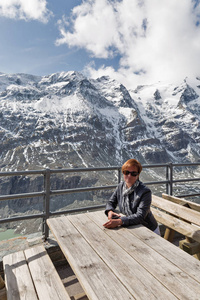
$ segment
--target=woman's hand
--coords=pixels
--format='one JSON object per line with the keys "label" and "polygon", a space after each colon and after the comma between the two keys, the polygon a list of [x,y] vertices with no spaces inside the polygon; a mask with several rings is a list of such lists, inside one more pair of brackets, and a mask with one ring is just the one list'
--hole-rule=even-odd
{"label": "woman's hand", "polygon": [[120,215],[116,213],[111,210],[108,212],[108,219],[110,220],[114,218],[115,219],[119,218],[120,216]]}
{"label": "woman's hand", "polygon": [[115,228],[122,225],[122,221],[119,217],[119,219],[111,219],[104,224],[102,225],[106,228],[110,228],[108,229]]}

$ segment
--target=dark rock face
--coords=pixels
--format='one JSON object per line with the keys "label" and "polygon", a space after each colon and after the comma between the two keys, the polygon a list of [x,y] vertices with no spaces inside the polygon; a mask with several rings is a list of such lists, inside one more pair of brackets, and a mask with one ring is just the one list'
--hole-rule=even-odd
{"label": "dark rock face", "polygon": [[154,96],[155,100],[159,100],[163,98],[161,96],[159,90],[156,90],[154,94]]}
{"label": "dark rock face", "polygon": [[193,87],[192,89],[189,85],[186,85],[186,87],[183,92],[180,98],[180,102],[178,103],[183,103],[187,104],[192,101],[198,98],[200,96],[194,91]]}

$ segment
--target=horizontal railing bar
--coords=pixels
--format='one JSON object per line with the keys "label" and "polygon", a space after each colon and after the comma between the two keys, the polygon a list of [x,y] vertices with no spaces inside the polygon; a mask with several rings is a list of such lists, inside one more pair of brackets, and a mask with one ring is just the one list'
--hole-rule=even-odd
{"label": "horizontal railing bar", "polygon": [[187,179],[182,179],[172,180],[173,183],[184,182],[200,181],[200,178],[189,178]]}
{"label": "horizontal railing bar", "polygon": [[103,204],[101,205],[91,206],[87,207],[83,207],[79,208],[71,209],[60,211],[50,212],[50,216],[60,215],[64,214],[68,214],[69,212],[69,214],[79,212],[86,211],[97,210],[95,209],[105,208],[105,203],[103,206]]}
{"label": "horizontal railing bar", "polygon": [[114,170],[118,170],[122,168],[118,166],[114,166],[112,167],[106,167],[90,168],[82,168],[66,169],[51,169],[50,172],[53,173],[68,173],[85,172],[92,172],[99,171]]}
{"label": "horizontal railing bar", "polygon": [[37,174],[38,176],[38,174],[45,175],[43,174],[47,171],[44,169],[42,170],[35,170],[19,171],[12,171],[4,172],[0,172],[0,176],[10,176],[25,175],[33,175]]}
{"label": "horizontal railing bar", "polygon": [[156,181],[144,182],[145,185],[160,184],[164,184],[169,183],[171,182],[168,180],[165,181]]}
{"label": "horizontal railing bar", "polygon": [[[73,193],[83,192],[99,190],[112,189],[117,187],[117,183],[116,185],[105,186],[89,187],[84,188],[68,189],[58,190],[54,190],[49,193],[52,195],[57,195]],[[40,196],[44,196],[45,194],[45,192],[43,191],[41,192],[28,193],[18,194],[14,194],[10,195],[0,196],[0,201],[25,198],[30,198]],[[157,182],[151,181],[153,182],[145,182],[143,183],[149,185],[154,184],[165,184],[169,182],[170,181],[155,181]]]}
{"label": "horizontal railing bar", "polygon": [[9,218],[0,219],[0,224],[5,223],[13,222],[14,221],[18,221],[30,219],[41,218],[45,217],[45,214],[43,213],[39,214],[37,214],[22,216],[11,217]]}
{"label": "horizontal railing bar", "polygon": [[0,196],[0,201],[9,200],[17,199],[26,198],[30,198],[34,197],[43,196],[45,195],[45,192],[43,191],[41,192],[26,193],[20,194],[16,194],[6,195]]}
{"label": "horizontal railing bar", "polygon": [[169,167],[169,164],[152,164],[150,165],[142,165],[142,168],[151,168],[164,167]]}
{"label": "horizontal railing bar", "polygon": [[[50,169],[50,173],[67,173],[84,172],[90,172],[112,170],[118,170],[122,168],[118,166],[114,166],[112,167],[107,167],[89,168],[83,168],[65,169]],[[11,176],[24,175],[45,174],[46,170],[47,169],[42,169],[44,170],[32,170],[20,171],[16,171],[0,172],[0,176]]]}
{"label": "horizontal railing bar", "polygon": [[172,164],[174,168],[174,166],[195,166],[200,165],[200,163],[174,163]]}
{"label": "horizontal railing bar", "polygon": [[176,195],[176,197],[181,198],[191,197],[196,196],[200,196],[200,193],[195,193],[193,194],[180,195]]}
{"label": "horizontal railing bar", "polygon": [[84,188],[68,189],[58,190],[54,190],[50,192],[50,195],[56,195],[72,193],[84,192],[88,191],[103,190],[108,189],[112,189],[117,187],[117,183],[116,185],[104,186],[90,187]]}
{"label": "horizontal railing bar", "polygon": [[[110,189],[116,188],[117,185],[109,185],[111,186],[106,186],[88,187],[84,188],[68,189],[58,190],[54,190],[49,193],[52,195],[57,195],[73,193],[83,192],[99,190]],[[41,192],[26,193],[20,194],[14,194],[10,195],[0,196],[0,201],[25,198],[30,198],[35,197],[42,196],[46,195],[44,191]],[[165,184],[170,182],[167,180],[163,181],[155,181],[145,182],[143,183],[147,185],[160,184]],[[200,181],[200,178],[195,178],[197,179],[189,179],[173,180],[173,183],[183,182],[192,181]]]}
{"label": "horizontal railing bar", "polygon": [[[88,172],[95,171],[114,170],[122,169],[121,168],[120,166],[113,166],[111,167],[107,167],[89,168],[83,168],[65,169],[50,169],[50,172],[53,173],[65,173],[79,172],[83,172],[90,171]],[[6,176],[21,175],[44,174],[46,171],[46,169],[42,169],[40,170],[34,170],[16,171],[12,171],[0,172],[0,176]],[[169,163],[165,164],[157,164],[147,165],[143,165],[143,168],[150,168],[163,167],[167,167],[171,165],[171,164]],[[200,163],[173,163],[172,165],[175,166],[195,166],[200,165]]]}

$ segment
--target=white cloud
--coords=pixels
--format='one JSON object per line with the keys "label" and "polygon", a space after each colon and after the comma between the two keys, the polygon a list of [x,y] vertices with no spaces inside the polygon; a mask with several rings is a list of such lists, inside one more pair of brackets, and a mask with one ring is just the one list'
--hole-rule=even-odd
{"label": "white cloud", "polygon": [[52,14],[53,13],[49,11],[46,6],[47,4],[46,0],[0,0],[0,16],[1,16],[14,19],[35,20],[42,21],[40,22],[47,23],[49,19],[49,18]]}
{"label": "white cloud", "polygon": [[107,58],[113,54],[109,48],[116,43],[116,39],[118,39],[118,32],[115,30],[117,26],[115,15],[113,10],[113,6],[105,0],[99,1],[89,1],[85,2],[81,5],[74,8],[72,16],[73,28],[73,32],[66,31],[65,26],[70,24],[64,19],[59,22],[59,26],[62,37],[57,40],[57,46],[61,44],[66,43],[70,46],[77,46],[85,48],[94,56],[100,58]]}
{"label": "white cloud", "polygon": [[[79,47],[88,51],[93,58],[104,58],[107,66],[103,66],[97,70],[91,64],[86,68],[89,75],[93,77],[107,74],[130,86],[134,83],[138,84],[151,83],[157,81],[167,81],[173,82],[182,80],[187,76],[200,76],[200,62],[199,58],[200,48],[200,26],[195,26],[200,20],[200,3],[192,0],[123,0],[119,1],[107,0],[88,0],[73,9],[70,18],[64,18],[59,21],[59,26],[61,37],[56,41],[57,45],[66,44],[71,47]],[[108,65],[108,59],[117,55],[121,57],[119,63],[119,67],[116,71],[111,65]]]}

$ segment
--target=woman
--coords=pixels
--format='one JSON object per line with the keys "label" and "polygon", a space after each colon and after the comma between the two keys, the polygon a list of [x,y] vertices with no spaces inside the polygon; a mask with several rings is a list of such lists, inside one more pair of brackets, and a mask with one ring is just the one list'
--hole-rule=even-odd
{"label": "woman", "polygon": [[[124,175],[124,181],[119,184],[116,189],[107,203],[105,212],[108,217],[108,221],[102,225],[107,228],[114,228],[120,226],[127,226],[141,224],[145,226],[159,234],[159,229],[158,224],[152,213],[150,209],[151,203],[151,190],[147,187],[139,180],[139,176],[142,170],[142,165],[135,159],[130,159],[126,161],[122,167],[123,177]],[[120,212],[125,216],[122,216],[114,211],[118,204]]]}

